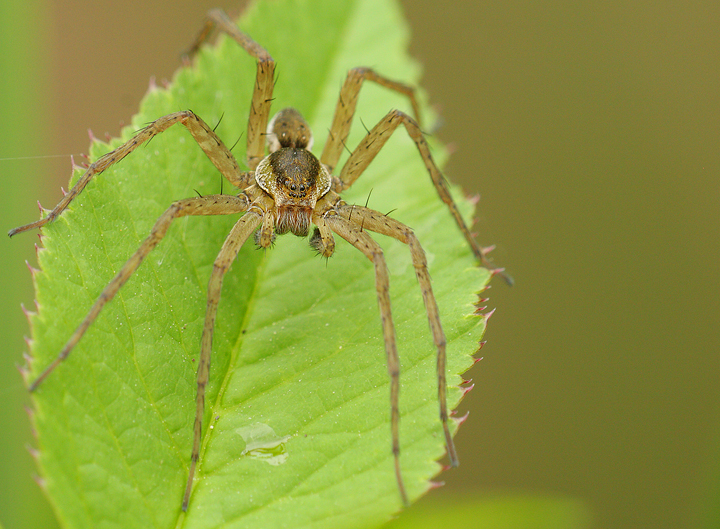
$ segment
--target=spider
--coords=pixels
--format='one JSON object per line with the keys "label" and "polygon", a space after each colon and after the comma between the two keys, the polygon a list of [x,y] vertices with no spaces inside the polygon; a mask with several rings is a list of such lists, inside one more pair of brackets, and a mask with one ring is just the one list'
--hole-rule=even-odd
{"label": "spider", "polygon": [[[207,291],[207,303],[197,375],[196,409],[190,466],[181,509],[187,510],[199,457],[205,401],[205,390],[208,383],[214,326],[224,276],[243,245],[252,235],[258,248],[272,247],[277,235],[290,233],[306,238],[315,225],[308,244],[322,256],[328,259],[335,251],[335,233],[360,251],[373,265],[390,383],[391,430],[394,471],[401,500],[405,505],[409,503],[400,466],[399,421],[399,362],[389,294],[389,275],[382,249],[367,232],[383,233],[408,245],[423,299],[436,350],[439,410],[450,465],[457,466],[458,459],[449,427],[446,394],[446,342],[433,292],[425,254],[412,229],[400,222],[367,207],[347,204],[340,195],[358,179],[398,127],[402,124],[415,144],[440,198],[447,206],[477,259],[491,269],[486,253],[474,240],[448,191],[442,174],[433,160],[419,124],[419,109],[413,88],[362,67],[350,69],[342,87],[327,141],[319,159],[310,152],[314,140],[309,126],[297,109],[285,108],[269,119],[275,76],[275,61],[265,49],[237,27],[221,9],[211,11],[190,52],[194,53],[215,29],[227,33],[258,63],[247,128],[247,171],[242,171],[233,155],[211,128],[198,116],[188,109],[161,117],[141,130],[129,141],[95,161],[51,212],[40,220],[11,230],[9,236],[43,226],[58,217],[83,190],[90,180],[152,138],[175,124],[183,124],[222,175],[241,191],[236,195],[224,194],[194,197],[174,202],[157,220],[150,234],[100,294],[88,313],[57,356],[28,387],[34,392],[60,363],[68,356],[98,315],[166,234],[173,220],[186,216],[242,214],[229,233],[215,260]],[[408,97],[416,119],[403,112],[393,109],[374,126],[352,152],[337,176],[334,172],[350,130],[363,81],[370,81]]]}

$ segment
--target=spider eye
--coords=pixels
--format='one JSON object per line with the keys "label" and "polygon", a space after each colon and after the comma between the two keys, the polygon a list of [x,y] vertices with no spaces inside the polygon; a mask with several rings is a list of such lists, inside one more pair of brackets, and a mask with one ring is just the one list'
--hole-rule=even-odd
{"label": "spider eye", "polygon": [[258,166],[255,173],[255,178],[260,187],[273,197],[277,205],[309,206],[314,207],[316,200],[329,191],[331,181],[328,173],[315,156],[306,149],[296,148],[281,148],[267,156]]}

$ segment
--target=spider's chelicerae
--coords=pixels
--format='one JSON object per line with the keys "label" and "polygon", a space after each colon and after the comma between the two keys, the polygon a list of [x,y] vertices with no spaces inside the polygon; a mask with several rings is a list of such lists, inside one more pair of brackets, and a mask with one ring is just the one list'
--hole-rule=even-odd
{"label": "spider's chelicerae", "polygon": [[[335,249],[334,232],[364,254],[373,264],[391,387],[390,399],[392,447],[397,484],[403,503],[408,503],[399,461],[399,363],[389,295],[389,276],[382,250],[367,232],[375,232],[392,237],[408,245],[426,309],[437,353],[438,400],[449,460],[454,467],[458,460],[448,424],[445,365],[445,339],[423,249],[410,228],[386,215],[365,207],[345,203],[339,194],[351,186],[369,165],[397,127],[402,125],[415,143],[439,196],[449,209],[477,259],[489,266],[484,250],[475,242],[449,193],[441,173],[433,160],[417,120],[394,109],[372,128],[351,154],[337,176],[333,174],[349,133],[362,83],[367,80],[404,95],[409,99],[417,119],[418,107],[412,87],[389,79],[367,68],[353,68],[348,74],[342,87],[327,142],[319,159],[311,153],[312,133],[300,113],[292,108],[283,109],[269,120],[274,82],[275,62],[266,50],[236,27],[222,10],[209,12],[207,21],[193,48],[193,53],[215,28],[227,33],[257,60],[257,71],[247,130],[247,161],[250,171],[242,171],[230,151],[201,118],[188,110],[163,116],[147,126],[128,142],[92,163],[75,185],[47,216],[33,223],[13,229],[9,235],[44,226],[59,216],[81,192],[93,177],[119,161],[157,134],[178,123],[184,125],[221,174],[241,191],[235,196],[223,194],[189,198],[173,203],[157,221],[150,234],[102,292],[84,319],[55,359],[28,388],[34,391],[68,355],[98,315],[166,234],[173,220],[184,216],[242,214],[229,233],[215,261],[208,287],[206,312],[197,377],[196,411],[191,462],[182,508],[187,509],[199,453],[214,326],[224,276],[243,245],[254,233],[254,243],[263,248],[271,247],[276,236],[290,232],[299,237],[309,236],[311,225],[315,227],[308,243],[322,256],[330,257]],[[270,154],[265,156],[266,143]]]}

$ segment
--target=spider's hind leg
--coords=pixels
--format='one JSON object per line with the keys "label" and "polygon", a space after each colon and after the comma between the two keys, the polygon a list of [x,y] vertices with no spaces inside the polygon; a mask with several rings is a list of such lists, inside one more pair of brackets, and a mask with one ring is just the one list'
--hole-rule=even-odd
{"label": "spider's hind leg", "polygon": [[416,275],[421,291],[429,323],[437,353],[437,373],[439,412],[445,438],[448,457],[452,466],[458,466],[458,458],[451,434],[448,420],[449,414],[447,402],[446,363],[446,338],[441,324],[438,306],[433,291],[425,253],[412,229],[398,221],[369,208],[360,206],[340,205],[336,208],[339,215],[350,222],[362,225],[364,229],[388,236],[408,245]]}
{"label": "spider's hind leg", "polygon": [[327,226],[360,251],[372,262],[375,270],[375,280],[379,310],[381,318],[387,361],[387,367],[390,379],[391,423],[392,449],[396,479],[403,504],[407,506],[409,502],[402,475],[400,461],[399,423],[400,419],[399,408],[399,384],[400,364],[397,348],[395,330],[392,316],[389,293],[389,273],[382,250],[376,241],[365,231],[340,215],[331,215],[326,218]]}
{"label": "spider's hind leg", "polygon": [[262,221],[262,214],[257,211],[256,206],[250,206],[249,211],[238,220],[227,237],[214,263],[208,286],[206,314],[201,342],[201,351],[197,374],[196,413],[194,422],[193,445],[190,466],[182,506],[183,511],[187,510],[190,498],[195,473],[200,456],[200,450],[202,435],[202,423],[205,410],[205,392],[209,379],[212,344],[216,317],[224,277],[245,242]]}

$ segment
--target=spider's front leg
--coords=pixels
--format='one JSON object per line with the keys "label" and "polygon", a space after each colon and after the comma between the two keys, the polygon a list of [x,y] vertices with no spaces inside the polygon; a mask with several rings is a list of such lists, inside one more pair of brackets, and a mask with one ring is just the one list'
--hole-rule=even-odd
{"label": "spider's front leg", "polygon": [[480,247],[469,230],[456,205],[449,191],[444,177],[432,157],[429,147],[417,122],[402,111],[392,110],[373,127],[351,154],[342,169],[339,178],[343,186],[343,190],[349,188],[365,170],[385,144],[394,131],[402,124],[411,138],[415,143],[426,168],[440,198],[446,205],[477,259],[492,272],[501,274],[510,285],[513,279],[504,273],[504,269],[495,268],[486,257],[487,250]]}
{"label": "spider's front leg", "polygon": [[247,155],[249,168],[252,172],[264,157],[265,149],[265,136],[269,119],[274,82],[275,63],[269,52],[248,35],[241,31],[222,9],[214,9],[208,12],[205,25],[188,52],[188,55],[194,55],[202,43],[208,39],[214,28],[226,33],[238,43],[246,52],[257,60],[257,70],[248,123],[247,138]]}
{"label": "spider's front leg", "polygon": [[114,150],[104,155],[90,165],[86,171],[71,189],[55,207],[44,217],[32,223],[12,229],[7,233],[11,237],[18,233],[41,227],[57,218],[84,189],[90,181],[94,177],[120,161],[144,143],[148,141],[158,134],[179,123],[186,127],[190,132],[195,140],[216,167],[233,185],[241,189],[246,187],[252,183],[252,173],[246,173],[242,172],[230,151],[204,121],[191,111],[187,110],[166,115],[149,124],[128,141]]}
{"label": "spider's front leg", "polygon": [[[404,95],[408,98],[413,110],[416,120],[420,121],[419,107],[415,95],[415,89],[408,85],[390,79],[379,74],[370,68],[356,67],[349,71],[341,89],[330,131],[321,156],[320,161],[327,166],[331,173],[337,164],[348,136],[353,120],[360,91],[365,80],[373,82],[388,89]],[[336,189],[338,193],[342,189]]]}

